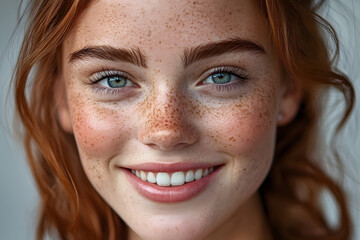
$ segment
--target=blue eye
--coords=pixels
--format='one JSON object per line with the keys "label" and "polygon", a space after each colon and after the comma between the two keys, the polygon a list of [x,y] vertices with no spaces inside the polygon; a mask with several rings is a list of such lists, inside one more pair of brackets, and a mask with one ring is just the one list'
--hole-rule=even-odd
{"label": "blue eye", "polygon": [[204,83],[224,84],[226,84],[235,80],[239,79],[240,78],[236,75],[228,72],[217,72],[219,73],[214,73],[208,77],[204,80]]}
{"label": "blue eye", "polygon": [[110,76],[102,79],[98,82],[98,84],[105,87],[114,88],[121,88],[130,86],[134,86],[134,83],[133,83],[129,80],[126,78],[122,76]]}
{"label": "blue eye", "polygon": [[104,71],[96,73],[90,78],[91,83],[96,83],[104,87],[112,89],[125,88],[123,87],[135,86],[135,84],[131,81],[130,81],[128,76],[124,73],[119,71]]}
{"label": "blue eye", "polygon": [[246,72],[242,69],[238,67],[228,66],[220,66],[222,67],[217,67],[211,70],[211,72],[207,74],[207,77],[202,82],[202,84],[207,85],[211,88],[215,89],[215,90],[220,92],[225,91],[230,91],[236,89],[236,88],[245,86],[249,79],[249,77]]}

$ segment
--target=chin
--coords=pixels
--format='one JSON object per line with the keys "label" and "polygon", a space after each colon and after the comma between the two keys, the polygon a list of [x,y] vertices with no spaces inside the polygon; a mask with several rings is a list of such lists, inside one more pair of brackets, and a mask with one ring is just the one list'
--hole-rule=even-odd
{"label": "chin", "polygon": [[155,216],[151,222],[146,224],[146,226],[136,226],[131,234],[138,235],[141,239],[146,240],[196,240],[201,239],[210,234],[212,228],[211,223],[208,223],[206,219],[200,219],[200,217],[183,218],[176,216],[159,217]]}

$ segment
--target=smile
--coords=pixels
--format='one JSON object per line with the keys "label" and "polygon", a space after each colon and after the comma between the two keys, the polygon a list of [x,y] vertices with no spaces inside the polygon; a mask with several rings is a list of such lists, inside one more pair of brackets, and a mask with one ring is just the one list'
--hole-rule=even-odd
{"label": "smile", "polygon": [[128,168],[120,168],[125,174],[130,183],[140,195],[150,200],[157,202],[169,202],[167,203],[185,201],[194,198],[206,189],[224,165],[208,166],[185,166],[180,167],[176,164],[171,166],[167,165],[166,167],[157,164],[144,165]]}
{"label": "smile", "polygon": [[132,169],[131,172],[136,176],[143,181],[145,181],[151,183],[156,184],[159,186],[167,187],[172,186],[181,186],[187,183],[199,180],[204,177],[205,177],[210,174],[214,171],[214,167],[209,167],[211,168],[199,169],[189,170],[185,172],[183,171],[179,171],[171,173],[163,172],[157,172],[159,173],[148,171],[142,171]]}

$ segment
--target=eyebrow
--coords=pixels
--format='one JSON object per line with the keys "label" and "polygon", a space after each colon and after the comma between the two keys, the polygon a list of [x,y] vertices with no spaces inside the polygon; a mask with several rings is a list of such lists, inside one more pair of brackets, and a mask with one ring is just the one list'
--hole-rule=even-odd
{"label": "eyebrow", "polygon": [[185,49],[184,53],[182,58],[184,67],[186,67],[195,62],[201,60],[212,57],[217,56],[228,53],[247,52],[258,54],[266,54],[264,48],[260,45],[248,40],[240,38],[231,38],[226,40],[216,42],[212,42],[201,45],[194,48],[189,48]]}
{"label": "eyebrow", "polygon": [[95,58],[114,61],[120,61],[127,62],[131,63],[140,67],[147,68],[147,59],[144,55],[139,48],[132,48],[130,49],[118,48],[107,45],[102,45],[98,46],[92,46],[86,47],[73,53],[69,57],[69,63],[74,63],[75,61],[82,60],[89,58]]}
{"label": "eyebrow", "polygon": [[[231,38],[225,40],[203,44],[192,48],[186,48],[183,53],[182,58],[183,66],[186,67],[197,61],[203,60],[204,59],[221,55],[228,53],[247,52],[258,54],[266,54],[264,48],[260,45],[248,40],[240,38]],[[79,60],[83,60],[89,58],[97,58],[107,60],[128,62],[143,68],[147,68],[147,57],[143,54],[139,48],[133,48],[129,49],[112,47],[108,45],[101,45],[99,46],[89,46],[74,52],[69,57],[69,63],[73,63]]]}

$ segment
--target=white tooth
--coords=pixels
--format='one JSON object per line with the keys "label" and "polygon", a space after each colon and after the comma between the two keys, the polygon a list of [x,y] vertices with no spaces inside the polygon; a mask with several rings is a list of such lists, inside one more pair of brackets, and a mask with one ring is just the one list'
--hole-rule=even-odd
{"label": "white tooth", "polygon": [[132,169],[131,172],[135,175],[136,175],[136,171]]}
{"label": "white tooth", "polygon": [[158,173],[156,179],[157,185],[162,186],[170,186],[170,177],[168,173]]}
{"label": "white tooth", "polygon": [[146,178],[146,173],[144,171],[140,171],[140,174],[141,180],[146,181],[147,177]]}
{"label": "white tooth", "polygon": [[203,176],[204,177],[208,175],[209,173],[209,171],[207,167],[204,171]]}
{"label": "white tooth", "polygon": [[212,167],[209,169],[209,173],[212,173],[214,171],[214,167]]}
{"label": "white tooth", "polygon": [[171,185],[174,186],[180,186],[184,184],[185,182],[185,177],[184,172],[180,171],[178,172],[176,172],[172,174],[171,179]]}
{"label": "white tooth", "polygon": [[203,170],[201,169],[197,169],[195,173],[195,180],[198,180],[202,178]]}
{"label": "white tooth", "polygon": [[152,183],[156,183],[156,179],[154,174],[152,172],[148,172],[147,179],[148,182]]}
{"label": "white tooth", "polygon": [[187,172],[186,175],[186,179],[185,177],[186,182],[190,182],[194,181],[195,177],[194,172],[195,171],[191,170]]}
{"label": "white tooth", "polygon": [[141,176],[139,171],[137,169],[136,171],[136,176],[140,178]]}

